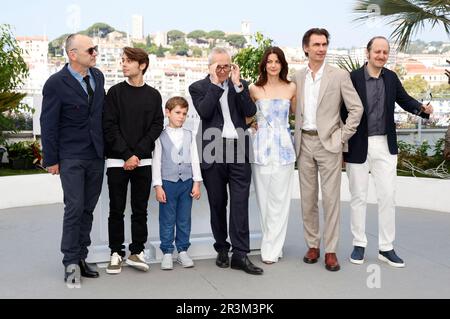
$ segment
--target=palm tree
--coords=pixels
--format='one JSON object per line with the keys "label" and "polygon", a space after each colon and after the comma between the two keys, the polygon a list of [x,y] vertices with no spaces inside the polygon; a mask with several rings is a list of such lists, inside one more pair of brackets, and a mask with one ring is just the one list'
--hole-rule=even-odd
{"label": "palm tree", "polygon": [[395,40],[398,45],[399,50],[403,50],[407,48],[413,36],[420,30],[424,28],[426,22],[431,24],[432,29],[437,25],[442,24],[446,33],[450,36],[450,0],[356,0],[356,4],[353,11],[361,16],[353,20],[361,22],[374,17],[374,14],[389,20],[388,24],[394,26],[395,28],[390,37]]}
{"label": "palm tree", "polygon": [[345,57],[339,57],[337,62],[337,66],[342,69],[346,70],[349,72],[355,71],[356,70],[362,67],[363,65],[358,59],[354,59],[349,55]]}

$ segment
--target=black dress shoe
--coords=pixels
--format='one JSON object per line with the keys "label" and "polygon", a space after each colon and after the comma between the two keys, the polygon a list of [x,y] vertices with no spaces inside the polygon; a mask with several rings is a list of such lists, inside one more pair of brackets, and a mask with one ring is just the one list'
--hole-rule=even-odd
{"label": "black dress shoe", "polygon": [[228,253],[228,251],[220,251],[217,256],[216,261],[216,265],[221,268],[228,268],[230,265]]}
{"label": "black dress shoe", "polygon": [[81,273],[81,276],[89,278],[95,278],[99,277],[99,273],[86,263],[85,260],[80,260],[79,265]]}
{"label": "black dress shoe", "polygon": [[255,275],[262,275],[263,273],[263,269],[256,266],[252,263],[248,257],[249,256],[241,257],[235,257],[233,256],[231,260],[231,268],[245,271],[247,273]]}

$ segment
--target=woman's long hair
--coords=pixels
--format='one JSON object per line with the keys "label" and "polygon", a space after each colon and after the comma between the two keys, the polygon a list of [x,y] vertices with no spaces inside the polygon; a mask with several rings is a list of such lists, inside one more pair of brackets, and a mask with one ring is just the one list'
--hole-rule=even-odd
{"label": "woman's long hair", "polygon": [[266,67],[269,55],[272,54],[276,54],[281,64],[281,69],[279,75],[280,80],[286,83],[291,83],[287,78],[288,72],[288,64],[285,57],[284,52],[278,47],[270,47],[266,49],[259,65],[259,75],[258,79],[255,84],[257,87],[262,87],[266,84],[268,80]]}

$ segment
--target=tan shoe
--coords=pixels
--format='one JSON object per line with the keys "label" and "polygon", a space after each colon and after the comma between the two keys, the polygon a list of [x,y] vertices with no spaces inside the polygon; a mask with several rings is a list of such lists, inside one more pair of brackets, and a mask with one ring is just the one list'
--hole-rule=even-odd
{"label": "tan shoe", "polygon": [[122,261],[123,263],[122,257],[117,253],[115,252],[111,255],[110,260],[110,261],[106,269],[106,272],[109,274],[118,274],[121,272],[122,266]]}
{"label": "tan shoe", "polygon": [[320,257],[320,249],[318,248],[309,248],[309,249],[303,259],[304,262],[310,264],[316,263],[317,262],[319,257]]}
{"label": "tan shoe", "polygon": [[335,253],[326,253],[325,256],[325,268],[330,271],[336,271],[340,270],[340,265],[339,265],[337,257]]}
{"label": "tan shoe", "polygon": [[150,267],[149,266],[145,260],[144,253],[143,251],[139,254],[133,254],[128,257],[126,261],[126,264],[135,268],[142,271],[148,271]]}

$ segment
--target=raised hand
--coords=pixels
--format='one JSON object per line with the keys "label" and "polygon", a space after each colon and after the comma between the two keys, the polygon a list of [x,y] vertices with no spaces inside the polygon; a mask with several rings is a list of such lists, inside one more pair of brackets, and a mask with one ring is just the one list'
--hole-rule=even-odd
{"label": "raised hand", "polygon": [[209,69],[210,79],[213,84],[219,84],[219,80],[216,72],[217,70],[218,63],[215,63],[211,65],[210,64]]}
{"label": "raised hand", "polygon": [[240,85],[240,69],[238,65],[236,64],[232,64],[231,67],[231,79],[234,85]]}

